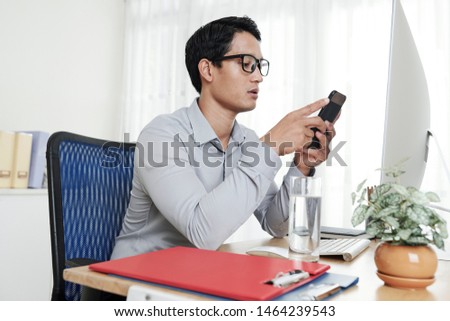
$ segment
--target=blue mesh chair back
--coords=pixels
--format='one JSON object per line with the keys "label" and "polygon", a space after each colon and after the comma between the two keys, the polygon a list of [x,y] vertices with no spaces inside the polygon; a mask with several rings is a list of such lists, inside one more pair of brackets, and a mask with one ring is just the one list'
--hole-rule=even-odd
{"label": "blue mesh chair back", "polygon": [[106,141],[66,132],[57,132],[50,136],[47,147],[47,162],[49,197],[50,213],[50,223],[52,254],[53,280],[52,300],[81,300],[81,286],[63,280],[63,270],[72,262],[77,261],[86,264],[97,261],[104,261],[109,259],[114,245],[115,238],[119,233],[129,200],[133,173],[133,163],[135,144]]}

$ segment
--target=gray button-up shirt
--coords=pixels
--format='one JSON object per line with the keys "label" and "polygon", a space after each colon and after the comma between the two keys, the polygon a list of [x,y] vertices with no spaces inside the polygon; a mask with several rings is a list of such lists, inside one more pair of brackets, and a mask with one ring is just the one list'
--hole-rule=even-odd
{"label": "gray button-up shirt", "polygon": [[138,254],[179,245],[210,249],[216,249],[230,236],[254,213],[264,230],[276,237],[283,237],[288,233],[289,189],[289,176],[302,176],[301,172],[294,166],[290,168],[279,189],[273,179],[281,166],[281,159],[269,146],[261,142],[255,132],[235,122],[227,150],[223,150],[221,143],[214,131],[200,110],[196,99],[190,107],[180,109],[171,114],[158,116],[145,127],[138,138],[134,166],[134,174],[130,203],[112,255],[112,259]]}

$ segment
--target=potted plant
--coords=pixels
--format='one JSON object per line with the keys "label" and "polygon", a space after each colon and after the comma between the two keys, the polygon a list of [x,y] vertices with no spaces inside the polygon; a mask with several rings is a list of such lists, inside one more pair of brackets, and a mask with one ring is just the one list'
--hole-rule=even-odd
{"label": "potted plant", "polygon": [[375,262],[378,269],[377,274],[386,284],[397,287],[414,288],[426,287],[434,282],[434,274],[437,268],[437,255],[429,245],[434,245],[440,249],[444,249],[444,239],[448,237],[446,222],[434,209],[427,206],[430,202],[440,202],[438,195],[432,192],[422,192],[411,186],[404,186],[398,183],[398,177],[404,172],[399,164],[387,170],[382,170],[386,176],[391,177],[392,181],[372,187],[365,186],[367,179],[358,185],[356,192],[352,193],[353,204],[357,204],[352,217],[352,223],[354,227],[365,221],[367,234],[371,235],[380,241],[375,251]]}

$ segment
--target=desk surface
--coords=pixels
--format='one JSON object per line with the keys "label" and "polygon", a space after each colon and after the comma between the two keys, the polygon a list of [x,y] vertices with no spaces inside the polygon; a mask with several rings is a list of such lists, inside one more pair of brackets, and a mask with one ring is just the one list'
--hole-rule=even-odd
{"label": "desk surface", "polygon": [[[450,293],[448,286],[450,283],[450,261],[439,261],[437,271],[435,275],[436,281],[425,289],[418,289],[414,290],[404,289],[399,289],[387,286],[376,275],[376,268],[373,258],[376,245],[373,241],[369,248],[357,257],[351,262],[346,262],[338,258],[329,258],[321,257],[319,262],[331,265],[330,272],[359,276],[359,283],[355,286],[341,293],[333,298],[334,300],[345,301],[353,301],[362,300],[366,301],[385,300],[407,300],[411,301],[416,300],[450,300]],[[128,289],[131,285],[139,285],[161,290],[175,294],[180,293],[176,290],[173,290],[137,281],[131,280],[96,272],[90,271],[87,266],[82,267],[72,268],[64,270],[64,279],[76,283],[109,292],[125,296],[127,295]],[[249,249],[256,246],[265,245],[270,245],[287,247],[287,239],[266,239],[262,240],[239,242],[222,245],[219,250],[223,251],[243,254]],[[188,299],[207,299],[207,298],[193,294],[182,294]]]}

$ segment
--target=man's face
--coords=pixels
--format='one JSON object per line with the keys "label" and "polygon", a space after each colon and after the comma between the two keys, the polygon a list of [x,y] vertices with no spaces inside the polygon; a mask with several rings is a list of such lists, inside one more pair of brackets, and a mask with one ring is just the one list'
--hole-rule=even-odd
{"label": "man's face", "polygon": [[[258,68],[252,73],[245,72],[242,68],[242,62],[241,58],[235,58],[221,61],[223,67],[216,67],[214,80],[211,88],[214,99],[223,107],[238,114],[238,113],[252,110],[255,108],[259,90],[259,83],[262,82],[263,78]],[[250,54],[258,59],[262,58],[260,44],[254,36],[247,32],[240,32],[235,34],[234,38],[231,44],[230,50],[224,56],[228,56],[240,54]]]}

